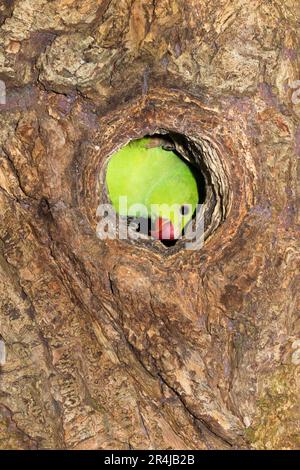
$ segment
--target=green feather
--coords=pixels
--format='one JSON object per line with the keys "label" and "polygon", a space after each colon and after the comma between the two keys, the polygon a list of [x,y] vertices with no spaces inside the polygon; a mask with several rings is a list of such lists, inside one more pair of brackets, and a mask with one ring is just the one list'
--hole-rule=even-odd
{"label": "green feather", "polygon": [[[144,217],[150,217],[155,218],[159,216],[169,219],[177,227],[181,230],[191,219],[199,199],[196,179],[188,164],[172,151],[165,150],[161,147],[146,148],[151,138],[144,138],[131,142],[112,155],[109,161],[107,169],[106,180],[110,200],[116,212],[123,216]],[[180,207],[185,205],[192,205],[188,215],[180,216]],[[171,208],[175,203],[178,207],[170,213],[167,207],[156,208],[151,212],[151,205],[166,205]],[[127,210],[120,208],[119,201],[120,196],[127,196]],[[129,209],[135,204],[141,204],[145,206],[146,210]]]}

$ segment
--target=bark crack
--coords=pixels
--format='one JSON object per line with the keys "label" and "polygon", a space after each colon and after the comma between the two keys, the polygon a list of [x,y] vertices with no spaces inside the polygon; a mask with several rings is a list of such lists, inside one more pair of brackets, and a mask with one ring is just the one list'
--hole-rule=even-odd
{"label": "bark crack", "polygon": [[1,148],[3,152],[4,155],[8,161],[13,172],[18,182],[20,188],[24,195],[25,196],[29,199],[37,201],[36,200],[38,199],[28,193],[24,186],[23,182],[22,182],[19,170],[17,169],[13,160],[5,148],[2,146]]}
{"label": "bark crack", "polygon": [[[196,428],[201,434],[201,438],[206,439],[204,435],[205,432],[211,434],[221,442],[225,447],[233,448],[234,444],[230,439],[212,429],[212,428],[204,419],[200,417],[190,410],[190,408],[188,407],[178,391],[171,385],[166,380],[163,376],[161,371],[157,371],[153,373],[149,370],[140,357],[138,350],[132,344],[129,340],[124,333],[124,337],[128,345],[138,361],[142,366],[144,370],[154,378],[159,378],[161,381],[178,399],[188,415],[192,418],[196,426]],[[156,362],[154,357],[148,352],[151,357],[156,369],[157,367]],[[205,441],[205,444],[209,446],[210,444]]]}
{"label": "bark crack", "polygon": [[213,430],[211,426],[202,418],[201,418],[193,412],[190,409],[186,404],[185,402],[178,391],[165,380],[161,373],[157,373],[161,381],[175,394],[186,411],[195,421],[197,425],[199,425],[202,436],[203,438],[203,431],[204,431],[202,427],[203,425],[205,427],[205,431],[208,432],[214,436],[223,443],[232,448],[234,446],[233,445],[232,441],[220,434]]}
{"label": "bark crack", "polygon": [[39,440],[34,438],[22,429],[19,426],[15,421],[13,412],[6,406],[2,404],[0,404],[0,411],[4,419],[8,420],[9,424],[11,428],[10,432],[13,431],[22,436],[23,441],[28,442],[29,440],[29,445],[25,446],[28,448],[37,450],[39,447]]}

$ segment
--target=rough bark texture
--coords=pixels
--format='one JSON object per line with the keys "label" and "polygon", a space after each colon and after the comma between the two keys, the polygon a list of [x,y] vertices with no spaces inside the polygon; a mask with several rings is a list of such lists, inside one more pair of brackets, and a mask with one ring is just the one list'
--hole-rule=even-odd
{"label": "rough bark texture", "polygon": [[[300,154],[300,100],[292,100],[292,82],[300,78],[300,0],[83,0],[0,0],[0,78],[6,83],[7,103],[0,106],[0,333],[7,352],[0,368],[0,447],[4,449],[68,448],[75,449],[162,449],[299,448],[299,374],[300,352],[299,327],[299,225],[297,171]],[[132,138],[156,131],[163,128],[209,144],[216,152],[230,195],[225,219],[209,237],[200,251],[169,250],[156,241],[147,245],[119,240],[100,241],[96,236],[97,176],[109,153]]]}

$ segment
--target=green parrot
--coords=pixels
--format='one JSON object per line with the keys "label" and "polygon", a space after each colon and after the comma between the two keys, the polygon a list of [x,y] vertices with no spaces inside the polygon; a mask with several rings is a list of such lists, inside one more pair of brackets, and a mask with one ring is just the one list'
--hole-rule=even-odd
{"label": "green parrot", "polygon": [[[146,137],[131,142],[112,155],[107,165],[106,181],[109,197],[116,213],[122,216],[151,219],[152,232],[151,237],[162,240],[179,238],[183,229],[191,219],[199,200],[197,182],[190,167],[177,154],[166,147],[166,142],[162,139]],[[121,195],[127,197],[127,205],[123,206],[120,199]]]}

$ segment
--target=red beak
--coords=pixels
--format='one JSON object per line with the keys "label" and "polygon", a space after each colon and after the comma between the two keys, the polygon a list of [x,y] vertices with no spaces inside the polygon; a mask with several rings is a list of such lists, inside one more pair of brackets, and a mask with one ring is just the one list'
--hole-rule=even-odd
{"label": "red beak", "polygon": [[155,238],[161,240],[174,240],[174,227],[170,220],[159,217],[155,222],[155,228],[152,232],[151,230],[151,235]]}

